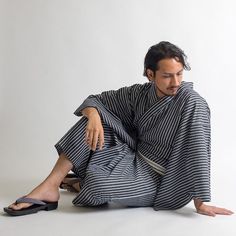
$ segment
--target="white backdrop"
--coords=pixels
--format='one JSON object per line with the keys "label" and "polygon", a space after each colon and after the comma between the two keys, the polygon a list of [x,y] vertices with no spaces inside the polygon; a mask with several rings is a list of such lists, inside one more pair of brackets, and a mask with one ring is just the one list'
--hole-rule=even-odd
{"label": "white backdrop", "polygon": [[188,56],[192,70],[185,73],[185,80],[194,82],[195,88],[209,103],[212,113],[212,189],[214,194],[213,199],[222,203],[235,198],[235,156],[234,151],[236,130],[235,126],[236,112],[235,100],[236,38],[236,4],[234,0],[200,0],[196,1],[182,0],[176,1],[164,0],[16,0],[0,0],[0,146],[0,179],[17,178],[41,178],[47,175],[57,158],[57,154],[53,146],[58,140],[78,119],[73,113],[82,101],[90,94],[137,83],[143,83],[147,80],[142,76],[144,56],[150,46],[164,40],[169,41],[181,47]]}

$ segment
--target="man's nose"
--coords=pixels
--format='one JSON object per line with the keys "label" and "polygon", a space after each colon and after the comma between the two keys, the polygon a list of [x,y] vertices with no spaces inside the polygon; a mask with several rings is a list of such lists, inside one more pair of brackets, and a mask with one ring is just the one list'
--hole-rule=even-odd
{"label": "man's nose", "polygon": [[174,86],[179,86],[179,82],[180,84],[179,79],[178,75],[173,75],[171,82],[171,85]]}

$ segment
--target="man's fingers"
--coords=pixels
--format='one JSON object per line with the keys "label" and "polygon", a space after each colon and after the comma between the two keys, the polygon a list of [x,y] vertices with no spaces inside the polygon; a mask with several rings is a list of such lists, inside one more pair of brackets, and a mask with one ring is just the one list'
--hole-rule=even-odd
{"label": "man's fingers", "polygon": [[87,131],[86,134],[86,142],[89,146],[91,148],[93,141],[93,137],[94,135],[92,131]]}
{"label": "man's fingers", "polygon": [[205,212],[207,213],[206,214],[209,216],[215,217],[216,215],[214,211],[210,210]]}
{"label": "man's fingers", "polygon": [[89,132],[90,131],[86,130],[85,139],[86,143],[89,144]]}
{"label": "man's fingers", "polygon": [[96,150],[98,139],[99,134],[97,130],[96,132],[93,133],[93,136],[91,144],[91,148],[94,152]]}
{"label": "man's fingers", "polygon": [[205,211],[202,210],[198,210],[200,211],[196,211],[200,214],[201,214],[209,216],[215,217],[216,214],[212,211],[208,210],[203,210]]}
{"label": "man's fingers", "polygon": [[94,140],[94,132],[92,131],[87,130],[86,132],[85,139],[85,140],[88,145],[90,149],[92,149]]}
{"label": "man's fingers", "polygon": [[99,140],[99,149],[101,150],[103,148],[104,142],[104,134],[103,129],[101,133],[100,131]]}
{"label": "man's fingers", "polygon": [[230,210],[226,209],[227,211],[230,215],[234,214],[234,212]]}
{"label": "man's fingers", "polygon": [[86,129],[85,138],[85,142],[89,145],[90,149],[92,149],[94,151],[96,150],[98,143],[99,145],[99,149],[101,150],[104,144],[104,135],[103,126],[102,128],[98,128],[94,129],[88,128]]}
{"label": "man's fingers", "polygon": [[232,215],[233,213],[233,212],[227,209],[223,208],[221,208],[213,206],[204,206],[204,208],[198,209],[197,213],[198,211],[198,213],[210,216],[214,216],[213,217],[217,215],[215,214],[224,215]]}
{"label": "man's fingers", "polygon": [[217,214],[225,215],[229,215],[233,214],[233,212],[227,209],[223,208],[214,207],[214,212]]}

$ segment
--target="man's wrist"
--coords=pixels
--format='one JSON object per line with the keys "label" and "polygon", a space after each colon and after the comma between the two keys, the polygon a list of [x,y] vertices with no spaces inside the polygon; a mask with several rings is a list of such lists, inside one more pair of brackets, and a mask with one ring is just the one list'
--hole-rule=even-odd
{"label": "man's wrist", "polygon": [[203,203],[201,200],[202,199],[194,198],[193,201],[194,199],[194,204],[197,210]]}
{"label": "man's wrist", "polygon": [[92,107],[87,107],[82,110],[82,114],[88,118],[92,116],[93,115],[99,114],[98,113],[98,112],[96,108]]}

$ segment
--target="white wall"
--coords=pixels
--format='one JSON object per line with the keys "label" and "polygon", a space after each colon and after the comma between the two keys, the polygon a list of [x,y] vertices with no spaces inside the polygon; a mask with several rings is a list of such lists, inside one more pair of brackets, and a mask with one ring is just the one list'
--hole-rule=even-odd
{"label": "white wall", "polygon": [[[234,149],[235,143],[235,121],[236,117],[235,94],[236,83],[235,75],[236,63],[235,56],[236,48],[235,44],[236,40],[236,8],[234,0],[200,0],[196,1],[182,0],[176,1],[164,0],[34,0],[0,0],[0,98],[0,175],[4,178],[9,178],[9,172],[13,177],[24,178],[41,177],[46,175],[51,168],[57,157],[53,146],[57,141],[78,119],[72,113],[87,95],[136,83],[142,83],[147,81],[142,77],[144,56],[150,46],[162,40],[167,40],[183,48],[188,56],[193,70],[185,73],[185,80],[194,82],[196,90],[207,100],[212,110],[212,152],[213,180],[221,187],[224,182],[235,185],[235,172],[232,165],[235,161]],[[224,173],[229,173],[234,172],[226,177]]]}

